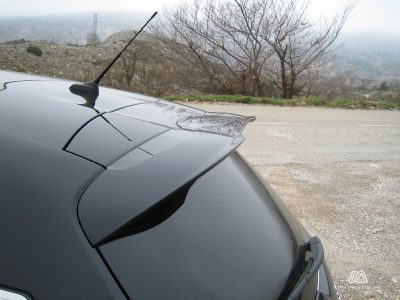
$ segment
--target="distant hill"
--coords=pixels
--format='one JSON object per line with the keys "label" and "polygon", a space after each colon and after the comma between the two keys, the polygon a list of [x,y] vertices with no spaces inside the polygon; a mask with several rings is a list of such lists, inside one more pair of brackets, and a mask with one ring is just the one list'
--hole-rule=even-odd
{"label": "distant hill", "polygon": [[386,82],[396,84],[400,84],[400,39],[396,38],[390,39],[377,36],[372,36],[352,34],[345,34],[341,36],[338,44],[342,43],[342,46],[337,49],[335,61],[335,67],[338,72],[343,72],[350,71],[350,78],[362,85],[362,81]]}
{"label": "distant hill", "polygon": [[[63,43],[69,43],[81,45],[86,43],[87,36],[93,29],[93,13],[80,13],[78,14],[55,15],[28,17],[0,17],[0,42],[4,42],[13,40],[22,39],[34,41],[45,41]],[[97,33],[101,40],[116,32],[129,29],[130,30],[138,29],[143,23],[147,17],[141,14],[116,13],[110,12],[98,12],[98,18]]]}

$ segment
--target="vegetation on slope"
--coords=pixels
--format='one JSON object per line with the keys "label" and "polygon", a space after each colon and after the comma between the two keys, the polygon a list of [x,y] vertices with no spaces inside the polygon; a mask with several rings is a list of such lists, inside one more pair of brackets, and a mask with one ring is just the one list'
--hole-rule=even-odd
{"label": "vegetation on slope", "polygon": [[269,105],[288,106],[318,106],[332,108],[361,109],[400,109],[400,101],[395,102],[381,101],[371,101],[363,99],[359,100],[344,99],[330,100],[332,101],[317,97],[312,97],[293,99],[272,98],[264,97],[257,97],[238,95],[197,95],[189,94],[191,95],[167,96],[165,98],[172,101],[197,102],[224,103],[256,104],[261,105],[265,104]]}
{"label": "vegetation on slope", "polygon": [[[104,79],[102,84],[108,86],[131,91],[158,96],[162,96],[171,100],[190,101],[229,102],[255,104],[288,105],[295,106],[311,105],[328,107],[398,109],[400,101],[400,92],[393,84],[384,82],[359,89],[355,87],[349,87],[339,92],[334,97],[328,98],[323,96],[315,97],[299,97],[292,99],[280,99],[271,95],[267,97],[258,97],[235,95],[221,95],[221,91],[211,85],[206,74],[194,68],[173,51],[170,50],[150,34],[143,34]],[[23,40],[17,40],[0,44],[0,69],[19,71],[81,81],[86,81],[94,78],[115,55],[132,33],[124,31],[112,35],[96,47],[67,44],[61,44],[39,41],[32,42]],[[43,51],[41,56],[27,52],[34,47]],[[327,84],[335,85],[334,80],[330,79]]]}

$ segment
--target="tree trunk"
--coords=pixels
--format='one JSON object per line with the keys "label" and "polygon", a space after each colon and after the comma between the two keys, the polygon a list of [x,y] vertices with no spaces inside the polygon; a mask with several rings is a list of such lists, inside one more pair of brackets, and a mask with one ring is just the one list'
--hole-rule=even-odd
{"label": "tree trunk", "polygon": [[296,82],[297,78],[293,71],[291,73],[290,79],[290,83],[288,89],[288,99],[292,99],[294,95],[295,97],[296,91]]}
{"label": "tree trunk", "polygon": [[284,58],[282,58],[280,59],[281,67],[281,72],[282,92],[281,94],[282,98],[287,99],[288,95],[288,92],[287,77],[285,65]]}

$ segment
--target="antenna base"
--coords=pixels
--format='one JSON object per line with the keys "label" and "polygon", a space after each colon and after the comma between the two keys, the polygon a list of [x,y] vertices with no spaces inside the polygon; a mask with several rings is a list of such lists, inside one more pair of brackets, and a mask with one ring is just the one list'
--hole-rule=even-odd
{"label": "antenna base", "polygon": [[86,100],[86,103],[82,106],[85,106],[93,108],[96,100],[99,94],[99,88],[98,84],[94,81],[90,81],[85,83],[79,84],[74,84],[70,86],[69,90],[74,94],[78,95],[82,97]]}

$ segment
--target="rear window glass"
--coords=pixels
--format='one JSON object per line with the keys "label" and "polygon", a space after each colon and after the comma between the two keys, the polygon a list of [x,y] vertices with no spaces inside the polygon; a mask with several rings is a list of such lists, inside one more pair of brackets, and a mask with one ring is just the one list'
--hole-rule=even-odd
{"label": "rear window glass", "polygon": [[294,252],[291,232],[264,186],[238,154],[234,153],[221,163],[197,180],[190,189],[183,205],[165,221],[155,227],[143,232],[120,239],[101,246],[100,250],[130,297],[134,299],[272,299],[277,297],[284,286],[292,267]]}

